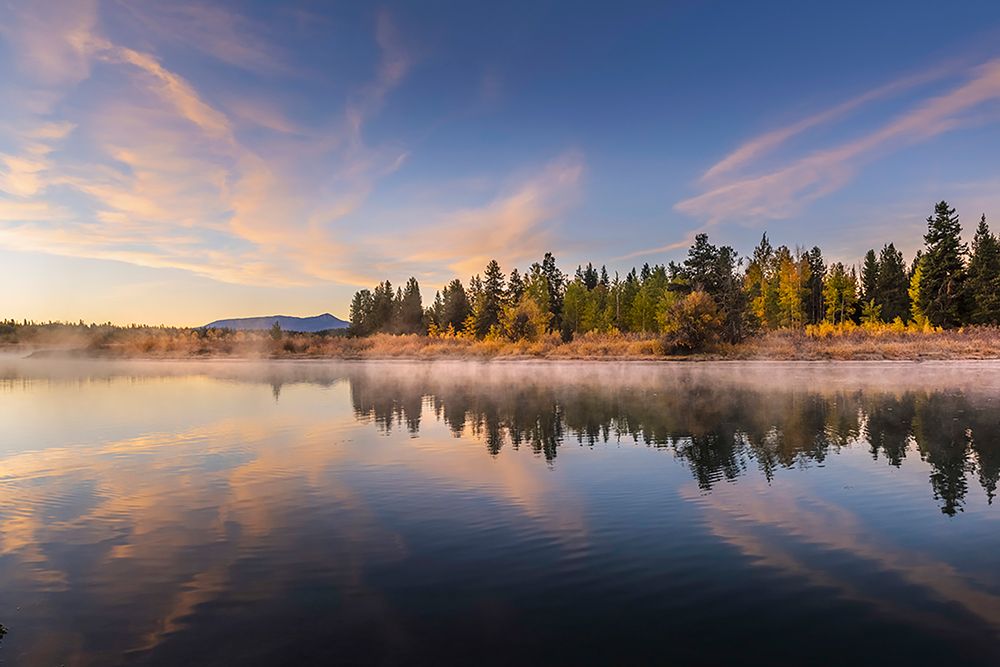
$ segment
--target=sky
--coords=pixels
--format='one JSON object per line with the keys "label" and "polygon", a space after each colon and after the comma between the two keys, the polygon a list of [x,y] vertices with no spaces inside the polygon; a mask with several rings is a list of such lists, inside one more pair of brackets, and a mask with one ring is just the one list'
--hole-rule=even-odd
{"label": "sky", "polygon": [[634,265],[680,260],[697,232],[748,255],[765,230],[775,245],[821,247],[827,259],[856,263],[868,248],[892,241],[909,257],[916,251],[934,202],[946,198],[959,212],[968,238],[981,214],[1000,221],[1000,5],[994,1],[932,2],[551,2],[185,2],[0,0],[0,318],[192,325],[226,317],[331,313],[346,318],[352,292],[387,278],[397,285],[417,276],[426,301],[454,276],[466,280],[493,258],[520,271],[551,250],[565,272],[589,261],[624,273]]}

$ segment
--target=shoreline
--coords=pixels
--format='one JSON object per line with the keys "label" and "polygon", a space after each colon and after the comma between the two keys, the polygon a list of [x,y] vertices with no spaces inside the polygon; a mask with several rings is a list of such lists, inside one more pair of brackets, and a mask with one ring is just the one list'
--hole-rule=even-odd
{"label": "shoreline", "polygon": [[463,362],[512,364],[529,363],[616,363],[670,365],[699,365],[703,364],[740,365],[787,363],[800,364],[929,364],[953,362],[1000,362],[1000,351],[992,355],[970,355],[941,353],[909,356],[885,356],[867,352],[849,357],[837,357],[828,355],[768,356],[756,355],[752,356],[728,355],[707,352],[687,355],[632,356],[624,355],[572,355],[490,354],[368,355],[319,355],[199,354],[183,355],[161,354],[118,354],[79,349],[0,349],[0,356],[29,361],[87,361],[126,362],[130,361],[189,362],[398,362],[402,363],[425,362]]}

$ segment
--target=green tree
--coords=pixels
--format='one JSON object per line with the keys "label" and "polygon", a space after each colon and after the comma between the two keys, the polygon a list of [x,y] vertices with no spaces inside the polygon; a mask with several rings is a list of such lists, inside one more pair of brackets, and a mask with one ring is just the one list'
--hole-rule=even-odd
{"label": "green tree", "polygon": [[775,252],[775,260],[777,265],[778,283],[778,303],[780,311],[779,321],[781,326],[788,327],[801,327],[805,322],[805,308],[809,275],[809,262],[806,256],[797,252],[794,258],[787,247],[782,246]]}
{"label": "green tree", "polygon": [[588,295],[588,291],[582,275],[568,284],[565,291],[563,306],[563,326],[573,333],[579,333],[583,331],[582,326]]}
{"label": "green tree", "polygon": [[944,200],[935,205],[935,214],[927,219],[928,229],[924,236],[925,246],[920,283],[920,308],[931,325],[946,327],[958,327],[964,322],[966,315],[965,272],[964,259],[967,247],[961,242],[961,227],[955,211]]}
{"label": "green tree", "polygon": [[1000,245],[996,236],[992,234],[983,215],[980,221],[972,243],[972,251],[967,274],[968,291],[972,304],[971,321],[976,324],[1000,324]]}
{"label": "green tree", "polygon": [[747,296],[741,285],[742,280],[737,273],[739,260],[735,251],[729,246],[717,247],[709,243],[707,234],[698,234],[682,266],[675,268],[674,272],[683,285],[671,285],[667,287],[686,291],[703,291],[713,298],[723,321],[721,336],[730,342],[738,342],[745,334],[748,327],[747,315],[748,301]]}
{"label": "green tree", "polygon": [[482,284],[482,295],[475,308],[476,323],[475,328],[477,337],[483,337],[495,327],[499,327],[504,299],[504,277],[499,265],[496,260],[491,260],[486,267]]}
{"label": "green tree", "polygon": [[427,333],[424,325],[422,299],[418,283],[415,277],[410,277],[400,297],[397,318],[397,330],[401,333]]}
{"label": "green tree", "polygon": [[778,279],[775,260],[775,253],[765,232],[758,246],[754,250],[745,275],[745,284],[751,312],[762,327],[769,328],[775,328],[779,325],[780,309],[778,303]]}
{"label": "green tree", "polygon": [[455,278],[442,289],[442,297],[441,313],[437,324],[443,330],[451,329],[456,332],[461,331],[464,324],[470,313],[470,307],[465,288],[460,280]]}
{"label": "green tree", "polygon": [[839,324],[848,320],[857,302],[857,282],[853,268],[849,273],[842,262],[837,262],[830,266],[824,282],[824,301],[826,308],[826,320],[832,323]]}
{"label": "green tree", "polygon": [[349,331],[351,335],[360,336],[365,336],[372,333],[372,318],[374,307],[374,298],[372,292],[367,289],[362,289],[354,294],[350,307],[350,327]]}
{"label": "green tree", "polygon": [[880,306],[880,315],[883,321],[891,322],[898,318],[904,322],[910,319],[910,306],[908,293],[909,281],[906,274],[906,266],[901,252],[897,251],[892,243],[888,243],[883,248],[879,257],[876,286],[875,292],[877,296],[875,300],[876,305]]}
{"label": "green tree", "polygon": [[506,296],[508,304],[515,305],[521,300],[525,287],[523,279],[517,269],[513,268],[509,277]]}
{"label": "green tree", "polygon": [[815,245],[806,255],[809,268],[809,277],[806,283],[807,295],[806,322],[810,324],[815,324],[821,321],[825,314],[823,299],[823,286],[827,268],[823,259],[821,249]]}
{"label": "green tree", "polygon": [[880,298],[878,294],[879,270],[879,264],[877,256],[873,249],[869,249],[865,255],[861,270],[860,299],[866,303],[870,301],[880,302]]}
{"label": "green tree", "polygon": [[548,295],[549,308],[552,315],[552,325],[555,330],[559,329],[561,325],[563,291],[566,282],[564,274],[558,269],[555,258],[551,252],[546,252],[540,265],[542,274],[545,278]]}
{"label": "green tree", "polygon": [[861,319],[862,323],[867,324],[873,324],[882,322],[882,305],[876,303],[874,299],[871,299],[863,304]]}
{"label": "green tree", "polygon": [[396,301],[391,282],[387,280],[377,285],[373,292],[371,315],[368,324],[368,333],[374,333],[388,330],[393,323]]}
{"label": "green tree", "polygon": [[276,320],[270,329],[270,335],[271,339],[276,341],[280,340],[283,336],[283,332],[279,322]]}

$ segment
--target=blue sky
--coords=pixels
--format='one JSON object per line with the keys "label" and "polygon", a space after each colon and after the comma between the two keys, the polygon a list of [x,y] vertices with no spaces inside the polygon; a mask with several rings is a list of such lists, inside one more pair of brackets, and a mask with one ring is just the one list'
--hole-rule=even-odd
{"label": "blue sky", "polygon": [[635,264],[679,259],[698,230],[747,254],[765,229],[777,244],[821,246],[828,258],[856,262],[866,249],[892,240],[909,255],[915,250],[934,201],[944,198],[956,205],[968,230],[982,213],[1000,217],[1000,6],[993,2],[932,3],[670,2],[350,3],[14,2],[0,9],[0,317],[192,324],[229,316],[331,312],[345,317],[350,294],[385,277],[397,284],[416,274],[427,298],[452,277],[468,278],[491,258],[522,269],[550,249],[566,270],[589,260],[623,271]]}

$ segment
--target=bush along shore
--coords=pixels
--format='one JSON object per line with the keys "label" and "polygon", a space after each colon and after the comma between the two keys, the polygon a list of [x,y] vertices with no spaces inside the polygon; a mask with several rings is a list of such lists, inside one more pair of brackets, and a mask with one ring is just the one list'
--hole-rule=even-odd
{"label": "bush along shore", "polygon": [[349,330],[308,334],[284,332],[276,325],[269,331],[17,322],[0,322],[0,348],[125,357],[195,357],[199,356],[356,358],[523,357],[573,359],[653,359],[667,357],[706,359],[941,359],[1000,358],[1000,244],[982,215],[970,245],[964,242],[957,212],[942,200],[928,219],[923,246],[908,264],[892,242],[868,251],[859,265],[827,264],[818,246],[808,250],[772,246],[766,234],[748,257],[740,257],[732,247],[712,245],[705,234],[697,235],[683,262],[634,268],[623,277],[588,263],[567,276],[549,253],[522,273],[515,268],[507,276],[495,260],[465,283],[455,278],[436,293],[431,305],[425,308],[417,279],[411,277],[401,289],[387,281],[353,295]]}

